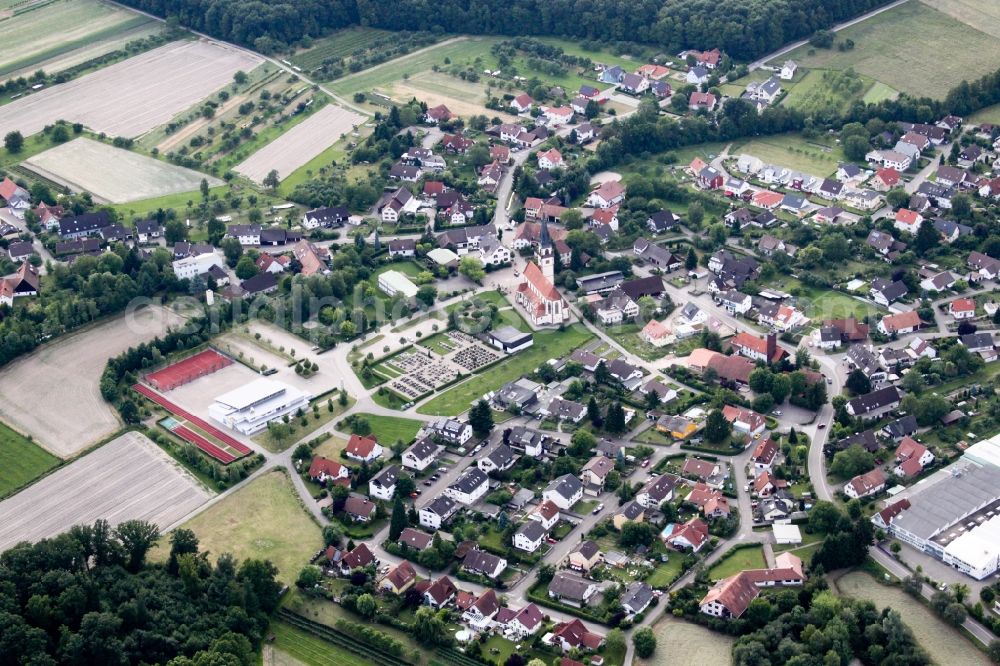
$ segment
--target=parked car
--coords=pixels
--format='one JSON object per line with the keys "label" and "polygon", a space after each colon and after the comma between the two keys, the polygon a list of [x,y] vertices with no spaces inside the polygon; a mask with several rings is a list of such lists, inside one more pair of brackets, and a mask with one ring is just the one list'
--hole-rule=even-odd
{"label": "parked car", "polygon": [[645,468],[646,467],[650,464],[650,459],[648,458],[641,463],[641,467]]}
{"label": "parked car", "polygon": [[817,427],[819,428],[817,429],[822,429],[826,428],[827,424],[825,423],[820,423]]}
{"label": "parked car", "polygon": [[593,509],[592,514],[595,515],[601,512],[604,508],[604,504],[600,503]]}
{"label": "parked car", "polygon": [[433,484],[432,483],[430,480],[426,480],[422,482],[422,485],[429,487]]}

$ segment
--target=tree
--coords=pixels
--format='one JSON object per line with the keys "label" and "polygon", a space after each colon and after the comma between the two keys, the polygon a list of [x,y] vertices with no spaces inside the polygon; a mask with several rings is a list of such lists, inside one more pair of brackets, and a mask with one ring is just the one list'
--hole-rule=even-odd
{"label": "tree", "polygon": [[437,289],[432,285],[428,284],[420,287],[417,292],[416,299],[428,307],[432,306],[437,297],[438,293]]}
{"label": "tree", "polygon": [[476,257],[467,255],[461,259],[458,270],[463,275],[472,281],[479,283],[485,276],[485,271],[481,262]]}
{"label": "tree", "polygon": [[624,410],[620,402],[616,401],[609,406],[607,412],[607,417],[605,427],[609,432],[617,434],[623,433],[626,429],[626,418]]}
{"label": "tree", "polygon": [[247,73],[243,70],[239,70],[234,74],[233,79],[236,84],[241,85],[245,84],[249,78]]}
{"label": "tree", "polygon": [[940,240],[940,233],[935,229],[933,221],[926,217],[921,223],[914,242],[914,248],[917,254],[922,257],[929,251],[937,246]]}
{"label": "tree", "polygon": [[408,525],[407,513],[399,492],[397,492],[394,502],[391,517],[389,532],[389,542],[396,542],[399,538],[402,532]]}
{"label": "tree", "polygon": [[425,645],[446,645],[450,643],[447,628],[442,616],[429,607],[425,606],[418,609],[415,614],[413,634],[419,642]]}
{"label": "tree", "polygon": [[323,576],[319,567],[312,565],[307,565],[301,569],[296,580],[296,586],[304,590],[309,590],[313,589],[322,582]]}
{"label": "tree", "polygon": [[236,238],[225,238],[221,240],[220,246],[223,251],[226,261],[229,266],[234,268],[243,254],[243,247]]}
{"label": "tree", "polygon": [[944,397],[932,394],[924,394],[919,396],[910,394],[903,399],[901,406],[903,410],[915,416],[920,426],[929,426],[937,424],[943,416],[947,414],[951,409],[950,403]]}
{"label": "tree", "polygon": [[848,160],[859,162],[864,160],[869,148],[868,140],[861,136],[852,136],[843,141],[843,148],[845,156]]}
{"label": "tree", "polygon": [[632,638],[636,653],[641,658],[646,659],[650,657],[654,654],[657,644],[657,640],[655,635],[650,627],[641,627],[634,632]]}
{"label": "tree", "polygon": [[850,372],[845,383],[846,388],[855,395],[863,395],[871,392],[871,385],[870,381],[863,371],[858,368],[856,368]]}
{"label": "tree", "polygon": [[656,538],[657,531],[655,527],[649,523],[641,522],[626,521],[622,526],[619,538],[619,544],[625,548],[633,548],[641,545],[649,547]]}
{"label": "tree", "polygon": [[775,402],[774,399],[770,393],[765,393],[756,396],[752,402],[751,406],[754,411],[765,414],[773,408]]}
{"label": "tree", "polygon": [[469,423],[476,435],[481,438],[487,437],[493,429],[494,425],[492,410],[488,402],[484,399],[480,399],[469,412]]}
{"label": "tree", "polygon": [[24,138],[21,132],[15,130],[7,133],[4,138],[4,145],[7,151],[11,154],[19,154],[23,148],[24,142]]}
{"label": "tree", "polygon": [[901,188],[895,188],[886,193],[886,201],[892,208],[897,209],[908,204],[911,195]]}
{"label": "tree", "polygon": [[590,431],[583,429],[578,429],[571,437],[570,445],[567,449],[568,455],[580,458],[585,457],[589,457],[597,444],[596,438]]}
{"label": "tree", "polygon": [[198,552],[199,542],[197,536],[192,530],[184,528],[177,528],[171,535],[170,543],[171,547],[167,568],[170,573],[177,574],[177,558],[182,555],[189,554],[195,554]]}
{"label": "tree", "polygon": [[377,603],[373,596],[369,593],[363,593],[356,599],[355,607],[358,613],[369,620],[375,616],[377,609]]}
{"label": "tree", "polygon": [[841,478],[850,478],[868,471],[874,468],[875,462],[874,456],[859,445],[855,444],[835,454],[829,468],[830,473]]}
{"label": "tree", "polygon": [[991,661],[996,664],[1000,664],[1000,639],[993,639],[990,643],[987,649],[987,653]]}
{"label": "tree", "polygon": [[143,567],[146,555],[150,548],[156,545],[156,541],[159,537],[159,531],[156,525],[140,520],[130,520],[119,524],[115,530],[115,535],[121,543],[127,557],[126,569],[134,574]]}
{"label": "tree", "polygon": [[239,259],[236,265],[235,272],[238,278],[245,280],[253,277],[258,274],[258,269],[253,259],[248,255],[242,255]]}
{"label": "tree", "polygon": [[599,428],[603,423],[603,419],[601,413],[600,408],[595,396],[591,396],[587,405],[587,410],[588,418],[595,428]]}
{"label": "tree", "polygon": [[688,272],[694,270],[697,266],[697,255],[693,247],[689,247],[686,258],[685,263],[685,268]]}
{"label": "tree", "polygon": [[810,531],[824,534],[828,534],[835,530],[843,515],[834,503],[827,501],[821,500],[816,502],[813,508],[808,514],[808,525]]}
{"label": "tree", "polygon": [[604,360],[602,358],[597,365],[594,372],[594,379],[597,384],[608,385],[613,382],[613,378]]}
{"label": "tree", "polygon": [[963,604],[956,602],[954,602],[947,605],[941,615],[950,623],[955,626],[959,626],[963,624],[967,617],[967,612]]}
{"label": "tree", "polygon": [[263,180],[262,184],[273,191],[280,185],[280,181],[278,171],[272,168],[268,173]]}
{"label": "tree", "polygon": [[699,228],[704,218],[704,209],[700,203],[694,202],[689,205],[687,218],[689,225],[695,228]]}
{"label": "tree", "polygon": [[706,421],[705,434],[706,440],[713,444],[717,444],[723,442],[730,436],[732,427],[729,421],[727,421],[720,410],[715,409],[708,413]]}
{"label": "tree", "polygon": [[199,188],[200,192],[202,196],[203,200],[207,201],[209,197],[210,188],[207,179],[203,178],[200,183]]}
{"label": "tree", "polygon": [[185,240],[187,237],[187,227],[181,220],[169,220],[164,227],[164,236],[167,243],[172,245]]}
{"label": "tree", "polygon": [[790,377],[786,374],[777,374],[772,379],[771,386],[769,391],[775,403],[779,405],[784,403],[790,392]]}
{"label": "tree", "polygon": [[615,653],[623,652],[626,647],[626,639],[623,631],[619,628],[615,628],[608,632],[605,638],[605,646],[608,652]]}

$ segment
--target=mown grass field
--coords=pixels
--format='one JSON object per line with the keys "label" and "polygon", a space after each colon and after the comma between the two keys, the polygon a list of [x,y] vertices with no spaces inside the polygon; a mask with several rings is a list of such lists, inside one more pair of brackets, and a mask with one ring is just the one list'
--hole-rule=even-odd
{"label": "mown grass field", "polygon": [[816,70],[809,71],[799,82],[791,84],[782,105],[798,109],[806,113],[820,112],[829,109],[842,111],[855,101],[863,98],[875,84],[872,78],[854,73],[854,76],[831,70]]}
{"label": "mown grass field", "polygon": [[741,548],[733,551],[731,555],[725,557],[709,569],[709,577],[713,580],[719,580],[749,569],[762,569],[767,567],[764,555],[763,547],[757,547]]}
{"label": "mown grass field", "polygon": [[657,648],[655,654],[648,659],[636,659],[634,663],[643,666],[662,666],[666,664],[673,666],[728,666],[733,663],[731,651],[735,638],[677,618],[668,613],[664,613],[661,618],[652,626],[657,639]]}
{"label": "mown grass field", "polygon": [[[269,560],[277,566],[279,580],[292,585],[301,568],[323,544],[320,527],[304,508],[287,473],[277,470],[263,475],[184,524],[185,528],[193,530],[199,539],[202,551],[210,551],[210,556],[214,561],[221,553],[230,552],[239,560],[250,558]],[[169,552],[169,547],[162,545],[154,551],[156,557],[165,559]]]}
{"label": "mown grass field", "polygon": [[381,443],[387,447],[399,440],[408,443],[414,440],[423,422],[414,419],[368,414],[363,413],[357,415],[366,419],[371,426],[371,434]]}
{"label": "mown grass field", "polygon": [[820,177],[825,177],[835,172],[839,162],[844,159],[842,151],[839,147],[809,142],[796,133],[759,138],[733,146],[729,154],[734,156],[744,153],[755,156],[767,163],[779,165]]}
{"label": "mown grass field", "polygon": [[808,68],[846,69],[852,67],[860,73],[902,92],[941,98],[962,79],[971,80],[993,71],[1000,65],[1000,20],[996,3],[988,0],[913,0],[838,32],[836,42],[852,39],[855,44],[852,50],[817,49],[807,44],[785,56]]}
{"label": "mown grass field", "polygon": [[486,371],[445,391],[419,407],[417,411],[422,414],[441,416],[455,416],[469,409],[472,402],[488,392],[498,389],[506,383],[533,371],[541,364],[551,359],[560,358],[590,340],[594,336],[581,325],[574,325],[562,331],[540,331],[535,333],[533,346],[510,357],[501,363],[492,366]]}
{"label": "mown grass field", "polygon": [[59,463],[57,458],[6,425],[0,422],[0,497],[3,497],[30,482]]}

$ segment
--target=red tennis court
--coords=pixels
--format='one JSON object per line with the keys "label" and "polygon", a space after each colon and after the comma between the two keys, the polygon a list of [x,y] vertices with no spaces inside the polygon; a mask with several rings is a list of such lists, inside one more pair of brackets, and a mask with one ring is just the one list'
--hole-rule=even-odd
{"label": "red tennis court", "polygon": [[207,454],[225,464],[233,462],[236,458],[210,442],[205,438],[184,426],[178,426],[171,431],[186,441],[193,444]]}
{"label": "red tennis court", "polygon": [[161,391],[168,391],[201,377],[211,374],[232,364],[232,360],[212,349],[208,349],[157,371],[148,374],[145,378],[152,386]]}

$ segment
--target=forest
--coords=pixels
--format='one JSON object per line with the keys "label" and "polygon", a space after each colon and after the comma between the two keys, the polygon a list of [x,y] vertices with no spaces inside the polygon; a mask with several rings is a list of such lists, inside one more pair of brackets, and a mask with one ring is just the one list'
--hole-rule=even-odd
{"label": "forest", "polygon": [[259,0],[124,0],[124,4],[165,17],[175,16],[184,26],[270,53],[299,42],[304,36],[317,37],[336,29],[356,24],[393,30],[566,37],[604,42],[634,42],[653,45],[669,54],[688,48],[705,49],[718,48],[739,60],[752,60],[793,41],[885,4],[889,0],[637,0],[625,4],[611,0],[593,0],[583,4],[570,0],[513,0],[501,3],[490,0],[443,0],[432,3],[421,0],[402,0],[390,3],[370,0],[300,0],[293,2],[264,3]]}
{"label": "forest", "polygon": [[[90,526],[84,524],[36,544],[22,543],[0,555],[0,661],[5,664],[91,664],[116,665],[169,662],[173,666],[220,665],[235,666],[256,664],[257,649],[280,598],[280,584],[275,581],[276,568],[269,562],[253,560],[239,561],[224,553],[213,566],[191,531],[178,528],[167,543],[157,544],[160,535],[157,526],[141,521],[126,521],[113,528],[104,520]],[[155,547],[170,548],[167,564],[148,564],[145,556]]]}

